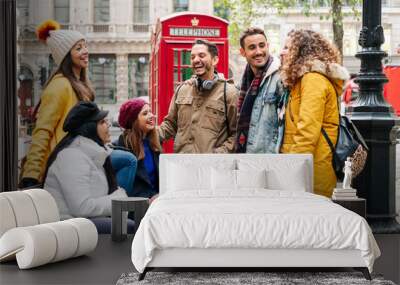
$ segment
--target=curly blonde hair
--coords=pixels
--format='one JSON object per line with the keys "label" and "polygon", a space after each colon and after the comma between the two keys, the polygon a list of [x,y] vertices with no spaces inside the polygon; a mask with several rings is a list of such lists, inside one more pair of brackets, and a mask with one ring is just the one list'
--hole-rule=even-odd
{"label": "curly blonde hair", "polygon": [[329,72],[329,63],[341,63],[341,55],[337,48],[319,33],[309,30],[301,30],[293,30],[288,33],[288,52],[284,57],[283,63],[281,67],[281,76],[283,84],[288,88],[292,88],[300,77],[301,78],[307,71],[311,70],[314,61],[318,60],[326,64]]}

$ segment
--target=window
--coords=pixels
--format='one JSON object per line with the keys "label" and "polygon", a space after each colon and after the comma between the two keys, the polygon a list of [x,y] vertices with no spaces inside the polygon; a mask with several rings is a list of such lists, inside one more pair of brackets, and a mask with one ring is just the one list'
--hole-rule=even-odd
{"label": "window", "polygon": [[175,49],[174,51],[173,58],[174,74],[173,72],[174,90],[180,84],[191,77],[193,73],[192,71],[190,59],[191,55],[191,50],[189,49]]}
{"label": "window", "polygon": [[177,12],[188,11],[188,0],[174,0],[174,12]]}
{"label": "window", "polygon": [[110,20],[110,9],[109,0],[94,0],[94,22],[97,23],[102,23],[109,22]]}
{"label": "window", "polygon": [[115,55],[91,55],[89,61],[89,76],[95,90],[96,98],[96,102],[106,104],[111,104],[116,102],[116,59]]}
{"label": "window", "polygon": [[149,0],[134,0],[134,15],[133,22],[136,23],[149,23]]}
{"label": "window", "polygon": [[17,21],[18,25],[23,26],[28,25],[29,21],[29,0],[17,0],[16,5],[17,3],[17,16],[18,14]]}
{"label": "window", "polygon": [[142,96],[148,96],[149,80],[149,60],[148,55],[129,55],[128,62],[128,73],[129,81],[128,90],[129,98],[137,97]]}
{"label": "window", "polygon": [[54,0],[54,14],[55,20],[61,23],[66,24],[64,23],[69,23],[70,18],[69,11],[69,0]]}

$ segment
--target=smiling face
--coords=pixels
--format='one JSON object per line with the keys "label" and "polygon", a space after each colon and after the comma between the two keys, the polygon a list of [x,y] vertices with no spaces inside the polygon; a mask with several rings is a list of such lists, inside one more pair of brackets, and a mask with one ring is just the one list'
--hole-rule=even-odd
{"label": "smiling face", "polygon": [[149,104],[145,104],[142,108],[140,112],[136,121],[136,126],[145,134],[149,133],[150,131],[154,129],[154,114],[151,112]]}
{"label": "smiling face", "polygon": [[89,55],[87,46],[86,41],[82,39],[83,40],[78,41],[72,48],[70,53],[71,55],[72,62],[74,66],[75,67],[80,69],[89,67],[88,66],[89,60]]}
{"label": "smiling face", "polygon": [[268,43],[264,35],[260,34],[253,34],[255,35],[250,35],[244,38],[244,47],[240,49],[241,55],[246,58],[247,61],[254,73],[263,68],[267,62],[269,55]]}
{"label": "smiling face", "polygon": [[103,142],[105,144],[111,142],[111,137],[109,132],[109,128],[110,124],[108,120],[106,118],[101,120],[97,123],[97,133],[99,137]]}
{"label": "smiling face", "polygon": [[214,73],[215,67],[218,62],[218,56],[213,57],[209,51],[207,46],[203,44],[196,44],[192,46],[191,55],[191,62],[193,73],[199,77],[204,80],[211,79],[214,77]]}

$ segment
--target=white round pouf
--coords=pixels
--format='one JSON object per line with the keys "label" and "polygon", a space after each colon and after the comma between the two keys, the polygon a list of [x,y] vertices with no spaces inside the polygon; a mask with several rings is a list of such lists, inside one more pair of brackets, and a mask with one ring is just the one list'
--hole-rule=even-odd
{"label": "white round pouf", "polygon": [[17,227],[14,212],[8,199],[7,198],[0,195],[0,238],[6,232],[10,229]]}
{"label": "white round pouf", "polygon": [[39,219],[39,224],[49,223],[59,221],[60,219],[58,208],[55,200],[49,192],[45,190],[41,189],[29,189],[22,192],[29,195],[33,202]]}
{"label": "white round pouf", "polygon": [[0,194],[9,201],[14,213],[17,227],[31,226],[39,223],[38,217],[33,201],[30,196],[24,193],[24,191],[15,191],[11,192],[4,192]]}

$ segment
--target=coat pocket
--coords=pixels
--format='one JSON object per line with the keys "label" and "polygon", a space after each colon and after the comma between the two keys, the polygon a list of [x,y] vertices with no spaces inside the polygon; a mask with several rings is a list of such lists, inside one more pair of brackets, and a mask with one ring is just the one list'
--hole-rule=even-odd
{"label": "coat pocket", "polygon": [[287,110],[290,119],[293,124],[297,125],[298,115],[300,104],[301,99],[300,94],[301,93],[293,93],[291,94],[290,95]]}
{"label": "coat pocket", "polygon": [[178,112],[177,111],[178,118],[177,122],[178,128],[181,128],[185,126],[190,123],[191,119],[192,111],[193,96],[181,96],[183,97],[178,97],[175,102],[177,106]]}
{"label": "coat pocket", "polygon": [[278,96],[277,96],[276,92],[268,92],[263,98],[263,104],[276,104],[278,100]]}
{"label": "coat pocket", "polygon": [[212,102],[207,102],[205,106],[204,117],[202,121],[202,128],[208,129],[216,133],[219,133],[222,127],[222,123],[224,122],[225,116],[224,104],[222,102],[216,101],[210,101]]}

